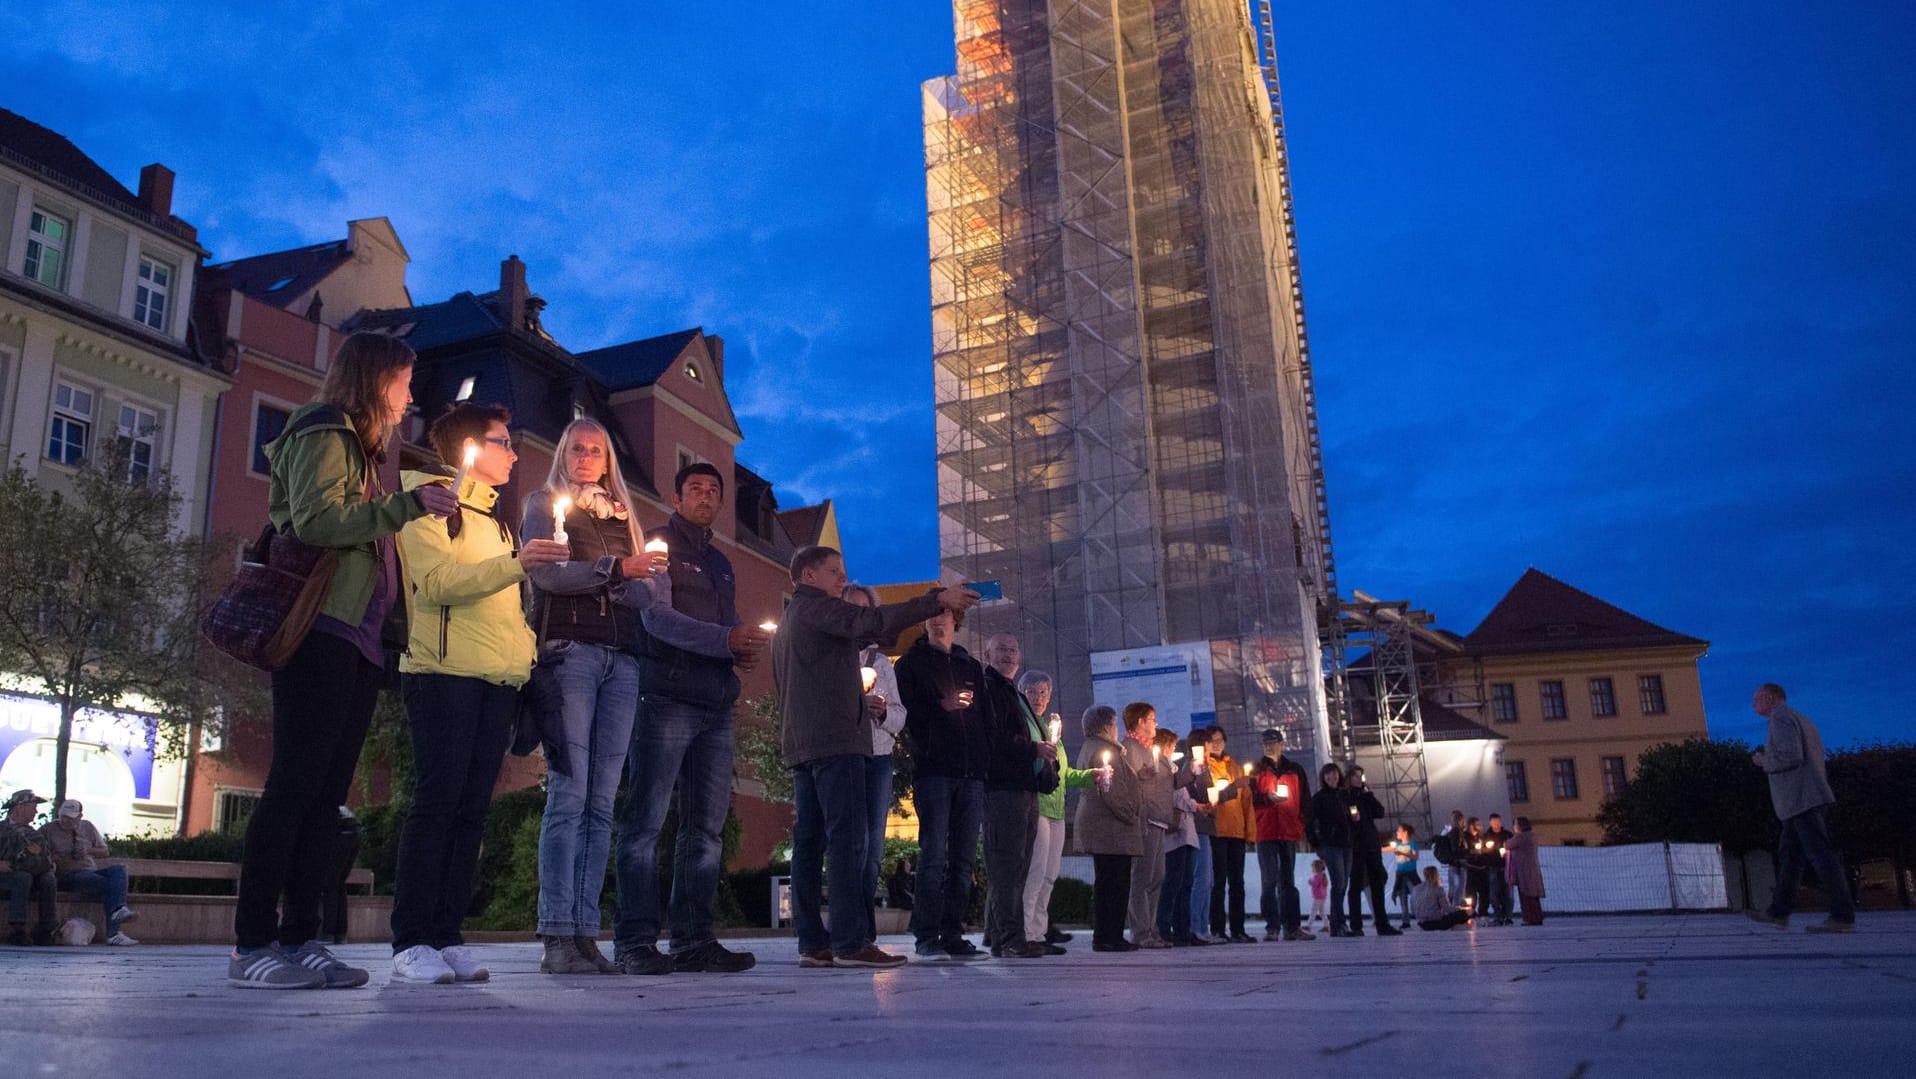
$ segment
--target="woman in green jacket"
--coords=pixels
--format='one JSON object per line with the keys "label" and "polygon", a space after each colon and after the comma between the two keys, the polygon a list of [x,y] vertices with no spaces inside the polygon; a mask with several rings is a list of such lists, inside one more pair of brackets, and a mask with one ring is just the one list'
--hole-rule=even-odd
{"label": "woman in green jacket", "polygon": [[273,757],[259,803],[248,821],[236,905],[235,948],[229,959],[228,982],[239,987],[278,989],[364,986],[369,973],[345,964],[318,942],[321,884],[331,860],[339,806],[346,797],[384,673],[383,624],[401,600],[395,534],[408,522],[428,514],[449,516],[458,503],[443,487],[389,494],[381,490],[376,471],[409,404],[413,354],[405,343],[383,335],[358,332],[342,343],[317,400],[292,413],[283,432],[264,451],[270,465],[269,517],[275,526],[304,542],[334,549],[338,563],[313,628],[285,666],[272,674]]}
{"label": "woman in green jacket", "polygon": [[1071,767],[1065,759],[1061,720],[1057,712],[1048,712],[1054,688],[1052,678],[1044,671],[1028,670],[1019,675],[1016,686],[1030,704],[1032,713],[1046,723],[1046,736],[1059,750],[1060,783],[1051,791],[1038,796],[1038,819],[1023,895],[1023,911],[1026,941],[1041,942],[1054,954],[1063,954],[1062,944],[1072,938],[1050,926],[1049,901],[1060,870],[1065,836],[1065,805],[1067,789],[1091,788],[1099,772]]}
{"label": "woman in green jacket", "polygon": [[400,531],[399,544],[406,572],[410,638],[399,665],[414,759],[413,794],[399,849],[391,927],[394,978],[436,983],[488,980],[490,972],[465,948],[460,928],[472,894],[487,812],[511,734],[520,690],[530,675],[536,643],[522,613],[521,587],[532,570],[566,560],[568,546],[543,538],[518,543],[508,523],[495,514],[499,488],[509,481],[517,457],[508,428],[510,414],[503,406],[457,403],[432,424],[428,437],[443,463],[471,462],[449,481],[444,474],[409,472],[402,477],[406,489],[459,484],[459,516],[415,518]]}

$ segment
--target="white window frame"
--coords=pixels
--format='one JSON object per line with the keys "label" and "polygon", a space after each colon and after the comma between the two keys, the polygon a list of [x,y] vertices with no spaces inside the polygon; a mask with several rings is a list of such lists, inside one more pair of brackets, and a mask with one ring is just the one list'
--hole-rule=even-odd
{"label": "white window frame", "polygon": [[[57,290],[63,288],[70,261],[75,221],[36,202],[32,205],[29,217],[25,259],[20,270],[24,276],[45,287]],[[63,234],[58,240],[50,240],[44,231],[33,228],[33,219],[59,221]],[[52,281],[47,280],[45,274],[45,259],[49,247],[57,256]],[[38,262],[37,266],[29,268],[29,264]]]}
{"label": "white window frame", "polygon": [[[100,393],[98,388],[56,376],[50,398],[50,405],[43,453],[46,460],[62,467],[76,468],[83,464],[91,451],[94,427],[98,420]],[[70,461],[54,454],[55,424],[80,427],[79,459]],[[88,398],[88,410],[83,413],[72,404],[74,397],[82,394]],[[69,395],[67,405],[60,405],[60,394],[64,389]],[[70,444],[70,440],[62,439],[62,446]]]}
{"label": "white window frame", "polygon": [[[171,313],[171,299],[178,276],[178,267],[170,261],[143,251],[139,254],[133,314],[134,321],[157,331],[165,332]],[[163,283],[157,279],[162,271],[167,279]]]}
{"label": "white window frame", "polygon": [[[129,444],[128,474],[126,478],[129,482],[147,482],[162,465],[158,434],[164,425],[164,411],[138,400],[128,399],[117,402],[119,411],[115,419],[115,438],[125,439]],[[134,470],[140,465],[133,459],[131,447],[144,446],[147,450],[144,475],[136,475]],[[138,426],[128,427],[128,412],[132,413],[136,426],[142,417],[150,418],[151,422],[143,431]]]}

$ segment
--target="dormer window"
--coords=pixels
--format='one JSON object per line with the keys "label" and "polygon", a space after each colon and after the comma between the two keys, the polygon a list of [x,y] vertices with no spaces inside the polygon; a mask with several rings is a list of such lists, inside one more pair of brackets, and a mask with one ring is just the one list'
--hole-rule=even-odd
{"label": "dormer window", "polygon": [[684,372],[687,378],[695,382],[702,382],[702,375],[695,363],[688,361],[684,367]]}
{"label": "dormer window", "polygon": [[270,293],[279,291],[292,284],[295,278],[290,276],[279,278],[268,287],[266,291]]}
{"label": "dormer window", "polygon": [[469,400],[474,392],[476,384],[476,376],[467,376],[462,379],[454,400],[463,402]]}

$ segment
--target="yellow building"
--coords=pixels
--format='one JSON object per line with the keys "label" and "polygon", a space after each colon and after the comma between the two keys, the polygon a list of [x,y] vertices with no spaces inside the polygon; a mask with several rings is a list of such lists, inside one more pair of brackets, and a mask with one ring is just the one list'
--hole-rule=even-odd
{"label": "yellow building", "polygon": [[1463,641],[1465,656],[1449,661],[1452,679],[1482,686],[1487,724],[1506,739],[1501,756],[1513,813],[1529,817],[1543,844],[1594,845],[1602,841],[1596,818],[1600,805],[1633,777],[1640,753],[1654,745],[1708,735],[1697,664],[1709,642],[1658,626],[1531,568]]}

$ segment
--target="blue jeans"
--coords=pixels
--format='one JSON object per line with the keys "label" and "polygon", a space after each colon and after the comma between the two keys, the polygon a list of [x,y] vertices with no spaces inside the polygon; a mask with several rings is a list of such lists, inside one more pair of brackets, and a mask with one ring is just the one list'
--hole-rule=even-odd
{"label": "blue jeans", "polygon": [[[894,757],[890,754],[868,757],[866,780],[867,816],[869,831],[867,841],[865,886],[867,895],[876,898],[894,782]],[[867,926],[865,937],[868,943],[875,942],[877,936],[874,916]]]}
{"label": "blue jeans", "polygon": [[[864,888],[867,838],[867,757],[855,753],[818,758],[793,768],[796,817],[793,834],[791,879],[794,926],[801,955],[809,955],[827,947],[837,956],[851,956],[867,945],[873,895]],[[820,916],[824,865],[828,854],[831,866],[850,868],[833,881],[829,898],[830,937]]]}
{"label": "blue jeans", "polygon": [[971,891],[983,814],[984,793],[982,780],[921,775],[914,782],[914,805],[919,817],[919,860],[911,928],[917,943],[922,946],[962,937],[962,921]]}
{"label": "blue jeans", "polygon": [[1212,885],[1212,836],[1200,834],[1193,858],[1190,896],[1188,900],[1190,908],[1189,930],[1193,935],[1206,936],[1210,933],[1210,900]]}
{"label": "blue jeans", "polygon": [[127,893],[127,874],[124,866],[112,865],[91,871],[77,870],[57,875],[57,883],[60,890],[70,891],[89,898],[99,898],[102,902],[107,937],[120,932],[120,923],[112,916],[126,905]]}
{"label": "blue jeans", "polygon": [[[1329,884],[1327,897],[1331,932],[1336,933],[1348,932],[1348,926],[1344,906],[1353,850],[1349,848],[1324,848],[1316,851],[1316,856],[1325,863]],[[1292,895],[1296,894],[1293,886]]]}
{"label": "blue jeans", "polygon": [[1192,909],[1191,899],[1193,867],[1198,848],[1186,846],[1164,851],[1164,875],[1156,924],[1158,937],[1171,942],[1182,939],[1191,933]]}
{"label": "blue jeans", "polygon": [[719,709],[643,693],[627,764],[627,800],[619,823],[617,951],[621,954],[657,943],[662,922],[658,868],[659,834],[676,785],[677,828],[669,915],[672,951],[682,951],[715,939],[714,906],[722,858],[722,833],[731,798],[735,724],[730,708]]}
{"label": "blue jeans", "polygon": [[1785,918],[1792,912],[1796,891],[1805,866],[1813,867],[1829,898],[1829,919],[1841,923],[1854,923],[1856,913],[1848,879],[1827,827],[1827,807],[1820,806],[1781,822],[1777,861],[1777,874],[1769,914]]}
{"label": "blue jeans", "polygon": [[[1266,923],[1267,932],[1275,930],[1294,932],[1301,927],[1301,899],[1295,883],[1296,841],[1262,840],[1256,846],[1261,882],[1261,913]],[[1342,878],[1332,875],[1333,926],[1340,924],[1336,910],[1337,897],[1342,894]],[[1349,851],[1344,849],[1344,874],[1348,874]]]}
{"label": "blue jeans", "polygon": [[561,761],[548,761],[547,796],[539,843],[538,933],[547,936],[595,936],[600,932],[600,900],[608,857],[613,805],[636,714],[639,683],[638,661],[629,654],[589,643],[561,641],[547,647],[540,662],[557,664],[555,675],[562,695],[561,731],[548,733],[548,741],[563,752]]}

